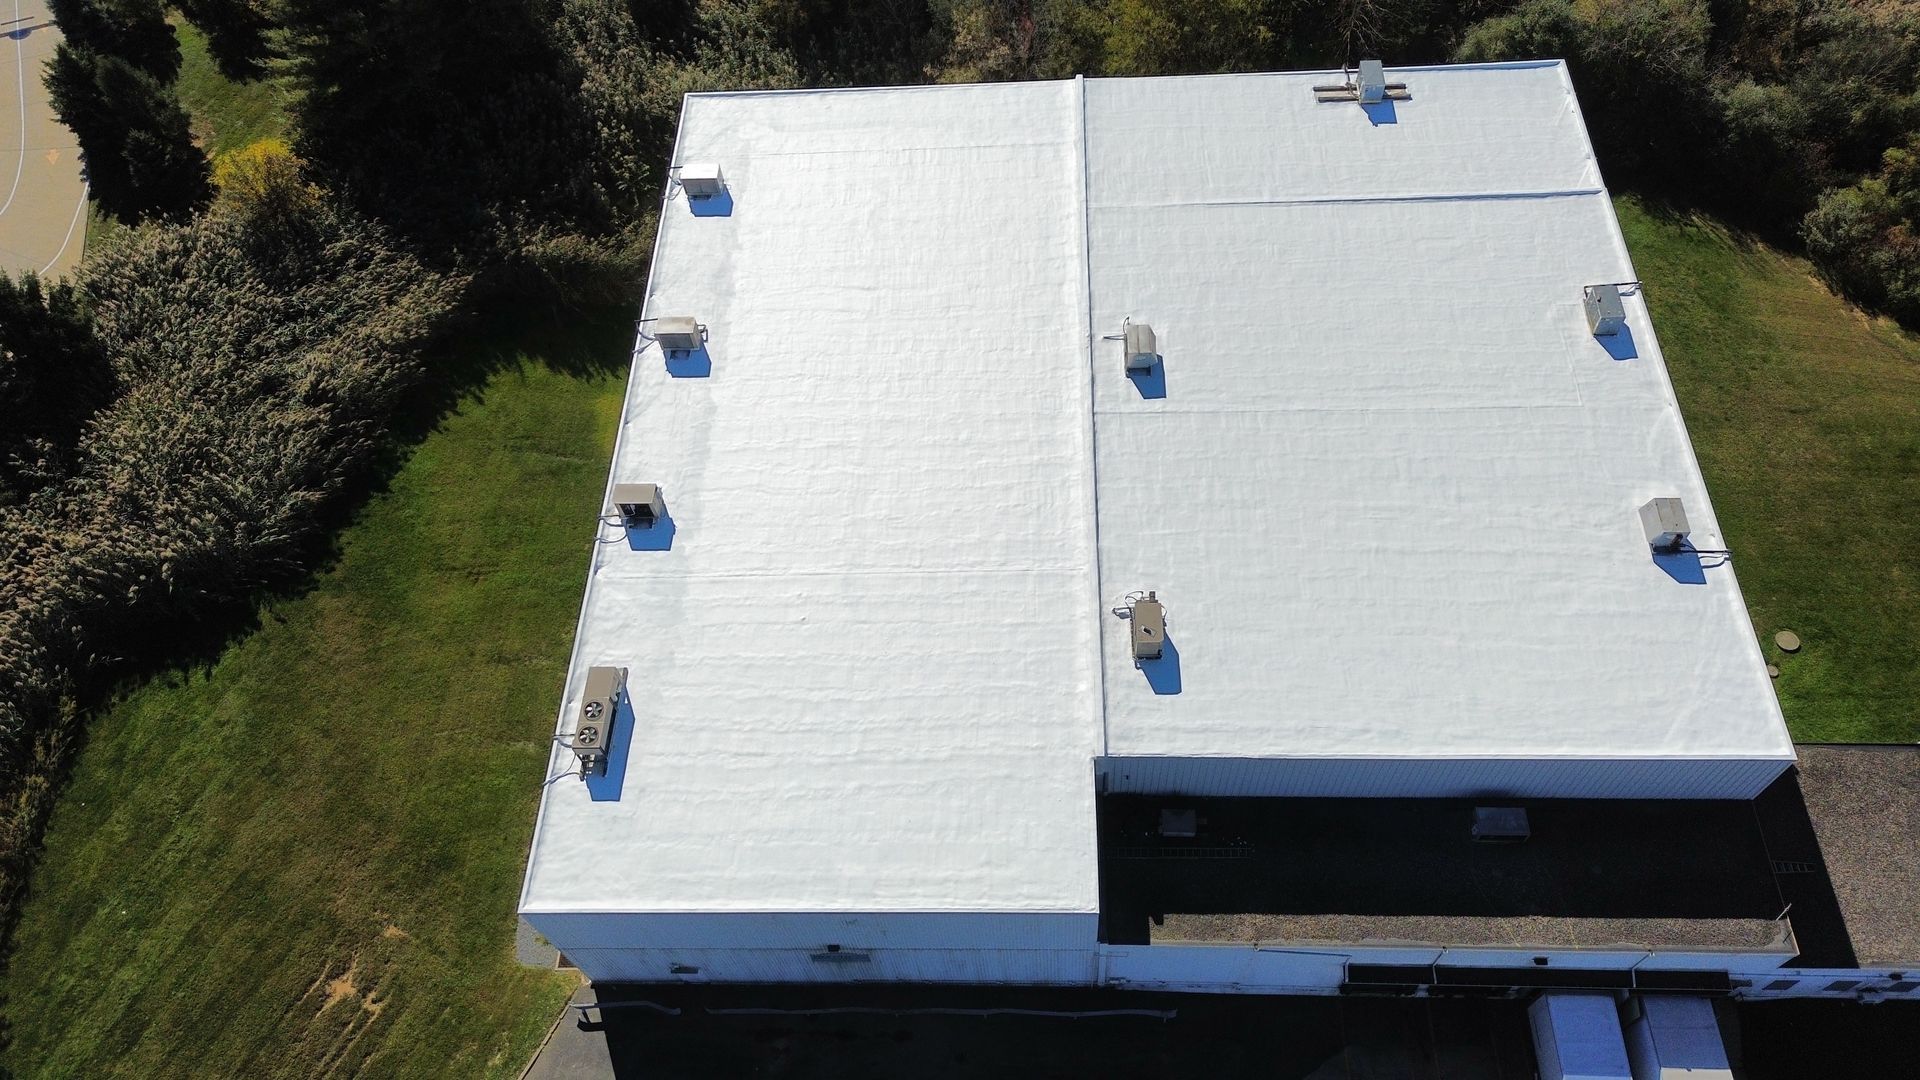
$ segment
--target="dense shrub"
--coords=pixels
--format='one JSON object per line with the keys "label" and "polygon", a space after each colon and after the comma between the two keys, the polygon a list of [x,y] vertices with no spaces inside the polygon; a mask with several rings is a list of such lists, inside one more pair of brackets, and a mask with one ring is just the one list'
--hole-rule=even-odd
{"label": "dense shrub", "polygon": [[0,779],[0,841],[0,909],[17,886],[22,849],[36,831],[49,745],[57,745],[73,715],[69,692],[79,674],[97,669],[153,631],[246,597],[252,589],[297,567],[317,510],[365,466],[401,391],[418,376],[420,351],[451,314],[462,284],[397,250],[378,228],[324,200],[269,199],[255,207],[224,203],[188,224],[145,226],[84,264],[78,290],[93,313],[92,336],[123,393],[93,416],[66,478],[14,506],[0,506]]}
{"label": "dense shrub", "polygon": [[1828,192],[1805,220],[1804,232],[1809,251],[1822,274],[1838,291],[1869,307],[1882,310],[1912,325],[1920,325],[1920,137],[1903,147],[1887,150],[1881,172],[1849,187]]}

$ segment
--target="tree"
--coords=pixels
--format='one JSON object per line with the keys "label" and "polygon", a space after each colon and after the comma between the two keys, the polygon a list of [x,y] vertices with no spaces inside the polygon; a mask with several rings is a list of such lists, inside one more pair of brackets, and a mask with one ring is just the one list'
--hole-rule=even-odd
{"label": "tree", "polygon": [[181,60],[175,31],[165,20],[161,0],[48,0],[49,9],[68,46],[117,59],[165,84],[177,78]]}
{"label": "tree", "polygon": [[295,147],[322,183],[423,250],[487,262],[511,254],[524,236],[549,224],[594,232],[607,226],[608,215],[595,197],[591,174],[591,131],[572,78],[550,32],[558,0],[469,0],[454,20],[438,0],[283,0],[280,11],[284,49],[303,94]]}
{"label": "tree", "polygon": [[93,196],[106,212],[126,222],[183,215],[204,205],[209,195],[207,160],[192,140],[188,118],[168,85],[119,57],[63,41],[48,65],[46,82],[54,110],[78,138]]}
{"label": "tree", "polygon": [[1469,62],[1564,57],[1582,101],[1587,126],[1610,181],[1649,188],[1688,199],[1712,198],[1722,190],[1715,151],[1724,144],[1719,106],[1707,60],[1709,25],[1704,0],[1607,0],[1577,4],[1569,0],[1527,0],[1508,15],[1482,21],[1465,33],[1454,59]]}
{"label": "tree", "polygon": [[14,501],[63,474],[87,418],[109,398],[113,385],[103,352],[93,334],[90,316],[74,288],[65,282],[46,286],[30,272],[16,283],[0,272],[0,504]]}
{"label": "tree", "polygon": [[1850,187],[1828,191],[1806,218],[1802,230],[1809,252],[1821,274],[1836,289],[1862,305],[1887,312],[1909,325],[1920,325],[1920,136],[1914,136],[1903,146],[1885,151],[1882,171]]}

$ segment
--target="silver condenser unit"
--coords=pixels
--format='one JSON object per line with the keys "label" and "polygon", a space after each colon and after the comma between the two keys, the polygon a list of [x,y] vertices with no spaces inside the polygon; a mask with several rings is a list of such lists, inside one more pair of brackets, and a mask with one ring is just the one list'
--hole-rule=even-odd
{"label": "silver condenser unit", "polygon": [[583,689],[581,706],[570,745],[581,763],[582,776],[604,774],[607,767],[618,708],[625,691],[627,671],[624,667],[596,667],[589,668]]}

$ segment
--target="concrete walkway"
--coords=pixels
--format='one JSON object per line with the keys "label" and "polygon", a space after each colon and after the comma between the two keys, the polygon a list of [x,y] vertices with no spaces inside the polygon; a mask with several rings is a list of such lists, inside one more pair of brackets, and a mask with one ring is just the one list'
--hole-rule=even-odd
{"label": "concrete walkway", "polygon": [[44,68],[60,39],[43,0],[0,0],[0,267],[15,275],[29,269],[56,278],[78,263],[84,242],[86,195],[75,137],[54,115],[44,88]]}

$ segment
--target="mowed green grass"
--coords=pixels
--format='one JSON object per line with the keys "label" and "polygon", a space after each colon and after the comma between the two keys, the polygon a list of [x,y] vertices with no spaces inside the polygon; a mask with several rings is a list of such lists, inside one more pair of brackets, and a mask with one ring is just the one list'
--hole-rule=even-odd
{"label": "mowed green grass", "polygon": [[[3,983],[11,1041],[3,1061],[22,1077],[517,1076],[573,986],[567,975],[517,966],[513,956],[516,901],[622,393],[617,377],[563,375],[530,358],[502,369],[433,432],[341,537],[339,559],[306,594],[264,607],[257,626],[204,669],[153,680],[98,716],[51,824]],[[602,321],[588,346],[600,362],[622,360],[628,323]]]}
{"label": "mowed green grass", "polygon": [[273,78],[236,84],[221,74],[208,53],[205,35],[182,17],[172,18],[182,55],[182,65],[175,87],[182,105],[191,115],[193,133],[210,157],[244,147],[262,138],[286,136],[289,130],[292,91]]}
{"label": "mowed green grass", "polygon": [[[1789,727],[1798,741],[1909,742],[1920,740],[1920,339],[1843,304],[1814,279],[1809,264],[1734,235],[1704,219],[1653,212],[1629,197],[1616,203],[1680,402],[1763,649],[1782,671],[1775,683]],[[1805,643],[1799,655],[1783,655],[1772,640],[1781,628],[1794,630]]]}

